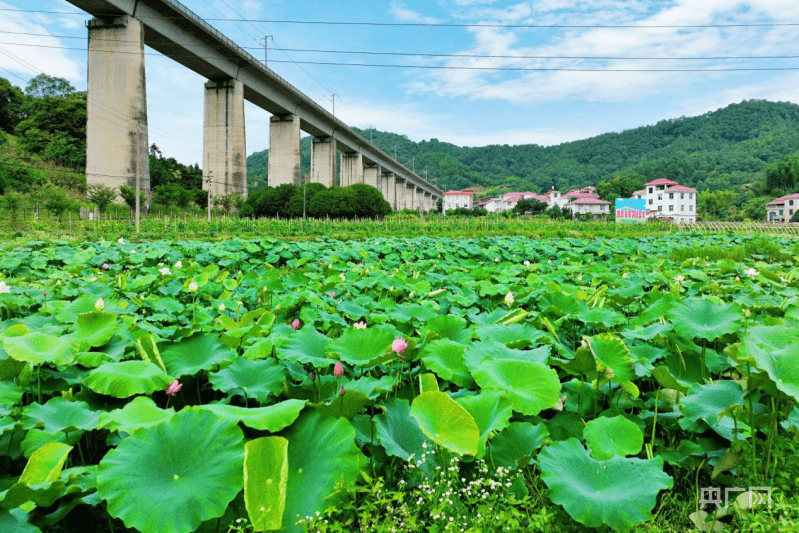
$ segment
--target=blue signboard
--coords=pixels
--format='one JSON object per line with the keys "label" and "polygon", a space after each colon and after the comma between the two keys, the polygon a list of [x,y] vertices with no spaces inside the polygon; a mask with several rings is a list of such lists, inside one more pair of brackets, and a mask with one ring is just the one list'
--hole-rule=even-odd
{"label": "blue signboard", "polygon": [[615,200],[616,222],[627,223],[636,223],[645,222],[647,216],[646,199],[617,199]]}

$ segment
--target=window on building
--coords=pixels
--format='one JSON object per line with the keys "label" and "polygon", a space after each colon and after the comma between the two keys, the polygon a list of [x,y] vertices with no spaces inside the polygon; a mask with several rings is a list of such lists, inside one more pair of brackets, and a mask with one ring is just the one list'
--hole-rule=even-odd
{"label": "window on building", "polygon": [[649,199],[648,203],[651,205],[652,203],[653,205],[653,199]]}
{"label": "window on building", "polygon": [[684,211],[684,205],[680,205],[680,211]]}
{"label": "window on building", "polygon": [[789,203],[789,205],[794,205],[794,201],[792,200],[790,200]]}
{"label": "window on building", "polygon": [[689,193],[689,199],[693,199],[693,193]]}
{"label": "window on building", "polygon": [[689,205],[689,211],[693,211],[694,207],[693,205]]}
{"label": "window on building", "polygon": [[653,187],[649,187],[649,192],[650,194],[653,193]]}
{"label": "window on building", "polygon": [[684,199],[684,193],[680,193],[680,198],[683,199]]}
{"label": "window on building", "polygon": [[660,201],[661,199],[662,201],[662,196],[663,195],[659,194],[657,199]]}
{"label": "window on building", "polygon": [[779,211],[779,215],[781,216],[783,215],[783,211],[781,208]]}
{"label": "window on building", "polygon": [[793,215],[794,214],[794,210],[792,209],[789,210],[789,215]]}
{"label": "window on building", "polygon": [[669,199],[674,199],[674,193],[669,193]]}
{"label": "window on building", "polygon": [[662,212],[662,206],[658,206],[658,211],[661,212]]}
{"label": "window on building", "polygon": [[669,207],[669,211],[672,212],[674,211],[674,206],[675,205],[671,204],[667,207]]}

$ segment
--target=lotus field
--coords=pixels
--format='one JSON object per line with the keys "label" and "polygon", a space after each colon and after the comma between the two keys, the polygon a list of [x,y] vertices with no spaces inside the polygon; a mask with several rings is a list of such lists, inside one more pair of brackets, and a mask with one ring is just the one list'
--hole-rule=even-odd
{"label": "lotus field", "polygon": [[[621,531],[646,526],[665,500],[685,502],[697,524],[683,523],[676,530],[711,530],[704,518],[728,521],[757,512],[744,492],[735,492],[725,513],[699,503],[698,487],[770,486],[782,468],[774,450],[777,439],[795,443],[799,422],[799,273],[795,241],[774,239],[763,252],[752,237],[669,234],[659,237],[531,240],[519,237],[383,239],[345,242],[327,239],[290,243],[269,239],[216,242],[36,242],[4,246],[0,271],[0,531],[139,531],[145,533],[224,532],[240,523],[255,531],[303,532],[320,514],[352,500],[353,490],[381,483],[399,492],[429,485],[448,469],[466,484],[481,472],[501,472],[512,502],[535,492],[577,532],[592,528]],[[494,517],[482,527],[464,505],[441,520],[432,514],[425,525],[397,524],[396,531],[506,531]],[[747,251],[741,259],[679,252],[688,245]],[[779,520],[780,506],[795,495],[772,491],[769,514]],[[391,503],[378,521],[391,522],[400,503]]]}

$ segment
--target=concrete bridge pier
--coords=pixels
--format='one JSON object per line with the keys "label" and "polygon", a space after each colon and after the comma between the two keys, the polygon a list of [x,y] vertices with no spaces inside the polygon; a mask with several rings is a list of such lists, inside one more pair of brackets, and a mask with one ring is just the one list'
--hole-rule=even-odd
{"label": "concrete bridge pier", "polygon": [[424,208],[422,208],[426,211],[430,211],[433,209],[432,204],[432,197],[431,193],[425,191],[424,196]]}
{"label": "concrete bridge pier", "polygon": [[374,187],[379,189],[379,183],[381,175],[381,170],[378,164],[371,163],[366,163],[363,165],[364,169],[363,171],[364,173],[363,183]]}
{"label": "concrete bridge pier", "polygon": [[86,146],[86,172],[88,185],[100,184],[115,188],[124,185],[135,187],[137,173],[140,177],[141,199],[142,206],[150,199],[149,155],[143,26],[139,20],[128,16],[122,16],[112,19],[91,19],[88,24],[88,68]]}
{"label": "concrete bridge pier", "polygon": [[248,194],[246,160],[246,142],[244,108],[244,87],[242,82],[230,79],[225,81],[210,81],[205,84],[203,150],[203,190],[210,190],[212,196],[237,193],[246,198]]}
{"label": "concrete bridge pier", "polygon": [[395,175],[395,203],[393,206],[394,209],[398,211],[405,209],[406,195],[406,181],[405,179]]}
{"label": "concrete bridge pier", "polygon": [[285,184],[301,185],[300,122],[298,115],[288,114],[290,115],[273,115],[270,119],[270,135],[268,169],[268,186],[275,187]]}
{"label": "concrete bridge pier", "polygon": [[416,185],[410,182],[406,182],[406,195],[405,208],[416,210],[416,197],[415,193],[416,189]]}
{"label": "concrete bridge pier", "polygon": [[320,183],[328,188],[337,183],[336,166],[336,158],[337,144],[335,139],[331,137],[323,137],[321,138],[313,138],[311,148],[310,182],[315,183]]}
{"label": "concrete bridge pier", "polygon": [[420,211],[426,211],[424,200],[425,200],[424,191],[421,187],[417,187],[415,193],[415,204],[414,209]]}
{"label": "concrete bridge pier", "polygon": [[342,152],[341,157],[340,170],[341,186],[347,186],[359,183],[364,183],[364,171],[363,158],[361,152]]}
{"label": "concrete bridge pier", "polygon": [[396,192],[395,177],[393,173],[389,172],[385,172],[383,175],[382,184],[382,193],[385,200],[390,204],[392,209],[395,209],[396,201]]}

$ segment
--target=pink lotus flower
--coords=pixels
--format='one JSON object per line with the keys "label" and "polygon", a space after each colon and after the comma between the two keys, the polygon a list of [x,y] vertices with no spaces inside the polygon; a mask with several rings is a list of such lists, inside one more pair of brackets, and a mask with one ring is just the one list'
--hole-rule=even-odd
{"label": "pink lotus flower", "polygon": [[333,291],[330,293],[330,297],[334,298],[336,297],[336,293],[337,292]]}
{"label": "pink lotus flower", "polygon": [[407,349],[408,345],[407,341],[403,338],[398,338],[393,341],[391,346],[392,350],[402,359],[406,358],[400,355]]}
{"label": "pink lotus flower", "polygon": [[357,329],[366,329],[367,327],[366,323],[362,320],[358,322],[353,324],[353,327]]}
{"label": "pink lotus flower", "polygon": [[169,386],[165,391],[168,395],[173,396],[175,396],[176,393],[180,391],[183,385],[176,379]]}
{"label": "pink lotus flower", "polygon": [[340,388],[339,393],[340,396],[344,396],[346,392],[344,387],[343,384]]}
{"label": "pink lotus flower", "polygon": [[108,264],[109,263],[105,263],[102,265],[102,269],[107,270],[110,268]]}
{"label": "pink lotus flower", "polygon": [[342,365],[341,361],[337,361],[334,367],[334,376],[338,378],[343,376],[344,370],[343,363]]}
{"label": "pink lotus flower", "polygon": [[292,329],[297,330],[301,329],[300,328],[300,320],[295,318],[291,324]]}

